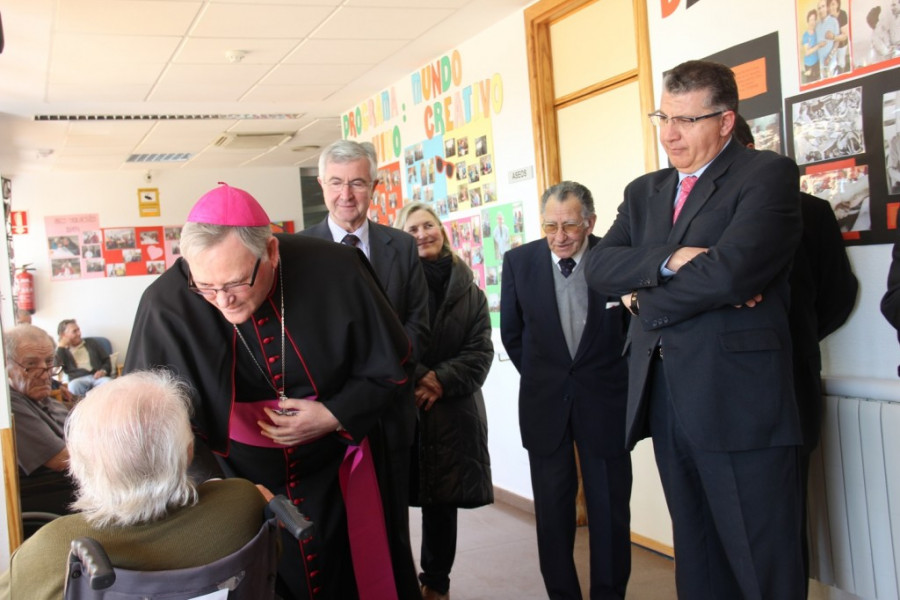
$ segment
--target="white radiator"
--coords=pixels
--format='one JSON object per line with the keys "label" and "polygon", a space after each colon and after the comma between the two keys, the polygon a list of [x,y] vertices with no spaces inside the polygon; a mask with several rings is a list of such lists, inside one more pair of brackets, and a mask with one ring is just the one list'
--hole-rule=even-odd
{"label": "white radiator", "polygon": [[900,596],[900,394],[895,382],[889,382],[875,391],[883,401],[841,396],[843,385],[828,383],[821,444],[811,458],[809,485],[809,529],[811,578],[869,600],[897,600]]}

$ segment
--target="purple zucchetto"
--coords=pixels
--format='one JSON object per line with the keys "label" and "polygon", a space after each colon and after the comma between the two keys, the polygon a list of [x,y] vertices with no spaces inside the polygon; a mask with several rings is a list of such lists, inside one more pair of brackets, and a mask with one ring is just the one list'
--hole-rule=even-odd
{"label": "purple zucchetto", "polygon": [[271,223],[268,215],[255,198],[242,189],[232,187],[220,181],[219,186],[203,195],[195,204],[188,215],[187,222],[240,227],[248,227],[267,226]]}

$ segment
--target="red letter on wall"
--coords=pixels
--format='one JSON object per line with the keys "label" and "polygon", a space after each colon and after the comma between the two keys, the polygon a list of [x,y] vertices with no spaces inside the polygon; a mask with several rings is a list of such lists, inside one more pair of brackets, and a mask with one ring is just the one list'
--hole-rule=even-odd
{"label": "red letter on wall", "polygon": [[678,7],[680,3],[680,0],[661,0],[661,9],[662,17],[665,18],[671,15]]}

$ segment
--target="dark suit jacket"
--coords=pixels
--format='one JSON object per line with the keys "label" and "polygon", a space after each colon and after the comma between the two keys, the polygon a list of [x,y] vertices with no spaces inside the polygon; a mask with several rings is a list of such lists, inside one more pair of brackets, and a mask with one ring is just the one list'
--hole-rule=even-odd
{"label": "dark suit jacket", "polygon": [[[753,151],[732,142],[716,157],[697,181],[675,225],[671,224],[678,174],[671,168],[644,175],[628,185],[616,219],[608,233],[590,253],[587,268],[588,283],[602,294],[621,295],[637,290],[640,313],[630,327],[629,393],[626,440],[631,447],[646,434],[647,383],[654,348],[661,344],[664,351],[664,369],[675,412],[689,439],[704,451],[736,451],[802,443],[792,379],[791,343],[788,322],[789,289],[787,273],[801,234],[797,165],[791,160],[767,151]],[[709,247],[672,277],[662,277],[660,267],[681,246]],[[764,300],[755,307],[735,308],[761,292]]]}
{"label": "dark suit jacket", "polygon": [[[549,454],[563,442],[571,418],[596,424],[593,452],[606,457],[625,454],[624,426],[627,385],[627,365],[622,353],[629,316],[617,297],[609,297],[590,290],[587,321],[575,358],[571,359],[560,321],[550,251],[546,240],[540,239],[508,251],[504,256],[502,276],[501,312],[501,337],[506,350],[521,375],[519,397],[519,421],[523,445],[530,453]],[[590,235],[589,243],[592,247],[600,240]]]}
{"label": "dark suit jacket", "polygon": [[829,202],[808,194],[800,193],[803,228],[801,242],[796,251],[790,275],[791,301],[789,316],[793,348],[794,382],[803,433],[804,448],[811,452],[819,442],[822,416],[821,364],[820,341],[840,327],[849,316],[854,306],[858,289],[858,282],[852,271],[844,246],[841,231]]}
{"label": "dark suit jacket", "polygon": [[889,270],[887,285],[887,290],[881,301],[881,310],[888,321],[895,329],[898,329],[898,339],[900,339],[900,242],[896,242],[893,247],[892,254],[892,261]]}
{"label": "dark suit jacket", "polygon": [[[428,291],[418,254],[415,239],[406,232],[369,221],[370,262],[383,288],[406,331],[412,345],[413,355],[417,361],[427,346],[429,332],[428,305]],[[304,230],[301,234],[334,241],[326,219],[318,224]]]}
{"label": "dark suit jacket", "polygon": [[[419,258],[415,239],[405,232],[369,221],[369,240],[370,252],[369,261],[394,310],[402,324],[410,341],[414,361],[418,362],[429,340],[428,293],[427,285]],[[410,398],[409,402],[394,403],[392,410],[399,412],[398,423],[402,423],[402,440],[393,440],[400,447],[407,447],[412,444],[415,427],[416,412],[414,402]],[[334,241],[326,219],[302,232],[300,234]],[[389,436],[393,435],[392,424],[388,422]],[[410,395],[414,382],[410,381]]]}
{"label": "dark suit jacket", "polygon": [[[881,301],[881,310],[883,314],[893,327],[898,330],[898,340],[900,340],[900,242],[896,242],[893,247],[892,256],[892,261],[889,270],[887,285],[887,290]],[[898,376],[900,376],[900,367],[898,367]]]}
{"label": "dark suit jacket", "polygon": [[61,366],[70,380],[79,377],[91,374],[102,369],[111,377],[115,375],[111,369],[110,356],[106,352],[95,340],[88,338],[84,338],[83,340],[90,359],[91,367],[91,371],[79,368],[71,352],[68,348],[58,347],[56,350],[56,363]]}

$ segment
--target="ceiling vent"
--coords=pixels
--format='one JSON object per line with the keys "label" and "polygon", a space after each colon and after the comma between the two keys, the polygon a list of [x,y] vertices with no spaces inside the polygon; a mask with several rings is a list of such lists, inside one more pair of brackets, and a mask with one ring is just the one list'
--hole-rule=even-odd
{"label": "ceiling vent", "polygon": [[297,114],[291,113],[257,114],[231,113],[227,114],[130,114],[108,115],[86,114],[54,115],[34,115],[34,121],[110,121],[153,120],[157,121],[170,120],[271,120],[298,119],[302,117],[302,113]]}
{"label": "ceiling vent", "polygon": [[293,137],[294,132],[280,132],[276,133],[227,133],[220,136],[214,143],[215,146],[226,149],[243,150],[263,150],[273,148],[282,145]]}
{"label": "ceiling vent", "polygon": [[133,154],[129,156],[126,162],[131,163],[142,163],[185,162],[189,160],[193,155],[190,153],[149,153],[145,154]]}

